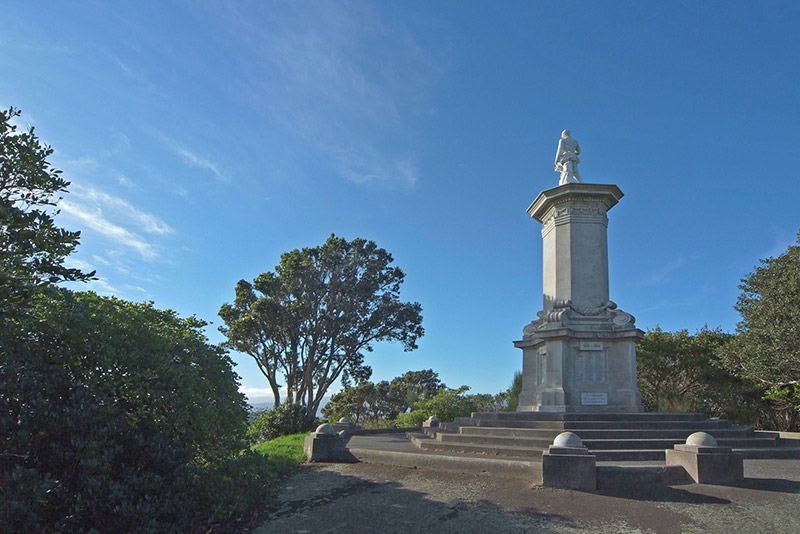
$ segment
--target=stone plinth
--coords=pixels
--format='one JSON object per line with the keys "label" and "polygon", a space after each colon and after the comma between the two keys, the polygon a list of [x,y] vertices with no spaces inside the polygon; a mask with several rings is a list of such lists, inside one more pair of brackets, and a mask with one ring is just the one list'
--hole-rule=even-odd
{"label": "stone plinth", "polygon": [[305,438],[304,443],[304,451],[308,462],[351,462],[356,460],[346,448],[344,439],[336,431],[332,425],[328,424],[322,424],[315,431]]}
{"label": "stone plinth", "polygon": [[557,436],[547,452],[542,453],[542,485],[549,487],[572,489],[583,491],[595,491],[597,478],[596,471],[596,457],[591,455],[578,436],[570,432],[565,432]]}
{"label": "stone plinth", "polygon": [[564,412],[568,411],[637,412],[643,411],[637,384],[635,343],[644,333],[634,326],[635,317],[620,310],[609,298],[607,230],[608,220],[607,213],[623,195],[617,185],[573,183],[542,191],[528,209],[528,213],[542,224],[543,254],[543,309],[538,313],[539,319],[523,328],[523,339],[514,344],[523,350],[523,385],[518,411]]}
{"label": "stone plinth", "polygon": [[336,423],[332,425],[336,433],[345,438],[351,436],[358,427],[347,417],[343,417]]}
{"label": "stone plinth", "polygon": [[666,449],[666,465],[681,465],[696,483],[728,485],[737,483],[743,480],[743,459],[741,455],[733,452],[730,447],[719,446],[713,437],[703,432],[698,432],[689,436],[685,444],[675,445],[673,450]]}

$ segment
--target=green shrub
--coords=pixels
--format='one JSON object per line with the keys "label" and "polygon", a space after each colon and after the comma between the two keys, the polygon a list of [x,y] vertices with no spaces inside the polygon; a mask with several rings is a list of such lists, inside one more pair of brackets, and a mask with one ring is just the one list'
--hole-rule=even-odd
{"label": "green shrub", "polygon": [[466,385],[456,389],[446,388],[427,401],[420,403],[419,410],[427,414],[427,416],[436,415],[441,423],[451,421],[458,417],[466,417],[470,416],[472,412],[478,411],[478,407],[475,396],[464,394],[470,389]]}
{"label": "green shrub", "polygon": [[272,440],[278,437],[310,431],[313,425],[305,424],[305,407],[295,404],[284,403],[262,413],[248,426],[247,435],[252,444]]}
{"label": "green shrub", "polygon": [[246,446],[246,403],[238,388],[230,359],[221,348],[209,344],[202,333],[203,322],[191,317],[183,320],[173,312],[88,293],[57,290],[38,296],[27,315],[0,323],[0,530],[19,532],[188,532],[207,529],[240,515],[260,500],[270,483],[268,465],[260,455],[242,451]]}
{"label": "green shrub", "polygon": [[434,415],[442,422],[449,422],[458,417],[468,417],[473,412],[479,411],[483,407],[482,403],[493,398],[489,395],[467,395],[468,386],[463,386],[457,389],[444,388],[431,398],[417,403],[411,412],[400,414],[395,421],[397,427],[406,427],[419,426],[429,417]]}
{"label": "green shrub", "polygon": [[425,410],[413,410],[412,411],[401,414],[395,419],[397,428],[416,427],[421,426],[422,424],[429,416]]}

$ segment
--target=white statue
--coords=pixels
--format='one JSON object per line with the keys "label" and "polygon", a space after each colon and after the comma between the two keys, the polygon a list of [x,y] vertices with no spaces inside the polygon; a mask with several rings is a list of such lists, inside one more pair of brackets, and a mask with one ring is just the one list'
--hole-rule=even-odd
{"label": "white statue", "polygon": [[578,171],[577,166],[579,162],[580,147],[577,141],[571,137],[569,130],[564,130],[559,141],[557,152],[555,159],[555,171],[562,173],[558,185],[564,185],[570,183],[582,183],[583,181]]}

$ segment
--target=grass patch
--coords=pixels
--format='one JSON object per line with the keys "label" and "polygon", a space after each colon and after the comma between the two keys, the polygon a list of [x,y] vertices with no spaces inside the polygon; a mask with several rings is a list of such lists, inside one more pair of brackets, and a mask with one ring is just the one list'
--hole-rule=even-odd
{"label": "grass patch", "polygon": [[264,456],[274,467],[276,471],[281,472],[287,471],[301,464],[305,461],[305,454],[303,449],[305,437],[309,434],[302,433],[284,436],[252,446],[252,450]]}

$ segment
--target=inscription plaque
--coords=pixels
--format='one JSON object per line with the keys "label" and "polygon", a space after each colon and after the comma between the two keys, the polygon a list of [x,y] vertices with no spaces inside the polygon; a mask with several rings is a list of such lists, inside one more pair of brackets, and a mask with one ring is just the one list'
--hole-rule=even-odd
{"label": "inscription plaque", "polygon": [[597,383],[606,381],[606,357],[605,352],[579,352],[574,360],[574,376],[577,383]]}
{"label": "inscription plaque", "polygon": [[581,393],[581,405],[592,405],[601,406],[608,405],[608,397],[607,393],[603,392],[604,393]]}

